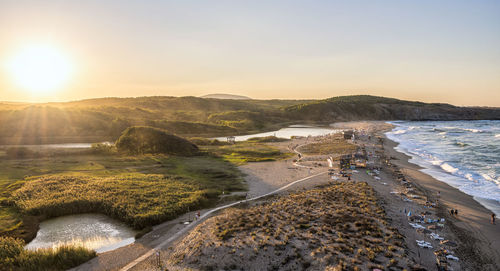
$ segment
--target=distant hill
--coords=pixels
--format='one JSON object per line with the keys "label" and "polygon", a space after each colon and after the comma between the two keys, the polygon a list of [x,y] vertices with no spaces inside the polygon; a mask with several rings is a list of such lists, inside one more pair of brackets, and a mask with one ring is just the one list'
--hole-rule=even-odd
{"label": "distant hill", "polygon": [[105,98],[59,103],[31,104],[27,103],[15,104],[0,104],[0,144],[38,144],[113,141],[117,139],[126,128],[133,126],[149,126],[165,130],[170,134],[186,137],[210,137],[254,133],[262,131],[269,131],[293,124],[322,123],[331,123],[341,121],[368,120],[457,120],[500,119],[500,108],[472,107],[459,107],[448,104],[425,103],[365,95],[335,97],[322,100],[301,100],[209,99],[197,97],[169,97],[165,96],[126,98]]}
{"label": "distant hill", "polygon": [[251,99],[250,97],[238,95],[226,94],[206,94],[208,95],[201,96],[201,98],[205,98],[222,99],[240,100],[247,100]]}
{"label": "distant hill", "polygon": [[401,100],[390,98],[366,95],[356,95],[354,96],[341,96],[307,103],[288,106],[284,108],[285,113],[289,119],[306,120],[324,122],[351,121],[358,120],[474,120],[485,119],[496,120],[500,119],[500,108],[472,107],[459,107],[448,104],[438,103],[427,103]]}

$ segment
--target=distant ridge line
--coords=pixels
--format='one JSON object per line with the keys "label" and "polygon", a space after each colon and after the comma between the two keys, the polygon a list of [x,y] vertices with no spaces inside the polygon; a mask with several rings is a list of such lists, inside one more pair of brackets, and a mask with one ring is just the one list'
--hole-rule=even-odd
{"label": "distant ridge line", "polygon": [[201,96],[199,97],[201,98],[205,98],[220,99],[224,99],[243,100],[251,100],[251,98],[246,96],[239,95],[227,94],[216,93],[214,94],[209,94]]}

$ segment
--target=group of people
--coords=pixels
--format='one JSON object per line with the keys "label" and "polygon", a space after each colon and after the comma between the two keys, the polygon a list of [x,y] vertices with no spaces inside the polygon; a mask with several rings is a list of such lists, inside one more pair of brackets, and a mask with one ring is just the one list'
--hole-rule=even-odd
{"label": "group of people", "polygon": [[451,215],[454,216],[458,215],[458,210],[456,209],[451,209],[450,212]]}

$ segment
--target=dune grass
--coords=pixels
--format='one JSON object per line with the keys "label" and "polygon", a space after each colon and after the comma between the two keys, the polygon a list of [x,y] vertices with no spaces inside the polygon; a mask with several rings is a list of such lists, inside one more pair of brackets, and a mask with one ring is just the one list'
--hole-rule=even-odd
{"label": "dune grass", "polygon": [[82,247],[66,246],[62,246],[55,249],[40,249],[35,251],[25,250],[24,247],[25,244],[23,240],[10,237],[0,237],[0,270],[65,270],[79,265],[87,261],[96,256],[95,252]]}
{"label": "dune grass", "polygon": [[197,268],[201,266],[215,270],[238,270],[250,265],[254,271],[260,268],[275,270],[300,270],[309,268],[313,270],[369,270],[376,268],[387,270],[391,266],[397,269],[407,268],[412,264],[405,255],[402,238],[395,228],[389,227],[383,209],[378,205],[374,190],[366,183],[347,183],[337,182],[327,186],[279,197],[252,207],[228,210],[194,229],[183,241],[178,244],[169,258],[169,263],[184,268]]}

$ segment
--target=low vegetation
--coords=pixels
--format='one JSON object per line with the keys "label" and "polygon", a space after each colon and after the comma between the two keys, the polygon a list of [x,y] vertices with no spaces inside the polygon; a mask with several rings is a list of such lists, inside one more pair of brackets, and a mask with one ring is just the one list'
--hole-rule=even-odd
{"label": "low vegetation", "polygon": [[190,141],[199,146],[218,146],[227,145],[231,144],[231,143],[224,141],[220,141],[216,139],[212,139],[199,137],[192,137],[194,138],[189,138]]}
{"label": "low vegetation", "polygon": [[40,249],[35,251],[25,250],[24,247],[25,244],[23,240],[10,237],[0,237],[0,270],[20,270],[65,270],[79,265],[87,261],[96,256],[95,252],[82,247],[77,247],[61,246],[55,249]]}
{"label": "low vegetation", "polygon": [[207,190],[195,185],[171,178],[156,174],[142,174],[136,173],[109,177],[58,175],[51,175],[33,178],[29,180],[18,190],[13,195],[16,205],[29,214],[53,217],[71,214],[91,212],[100,212],[124,221],[138,229],[171,219],[182,213],[186,212],[189,208],[193,209],[201,207],[208,198],[217,196],[217,192]]}
{"label": "low vegetation", "polygon": [[176,245],[168,260],[169,264],[180,269],[202,267],[208,270],[237,270],[241,269],[256,270],[299,270],[308,268],[312,270],[370,270],[377,268],[384,270],[391,268],[404,269],[411,265],[405,254],[402,237],[395,228],[389,227],[383,209],[378,205],[374,190],[366,183],[350,183],[336,182],[327,186],[281,197],[262,204],[247,208],[228,210],[222,214],[208,220],[196,228],[185,238]]}
{"label": "low vegetation", "polygon": [[[157,155],[127,156],[113,155],[71,155],[71,151],[66,155],[35,159],[28,163],[24,160],[0,159],[0,184],[0,235],[18,237],[28,241],[34,238],[39,222],[45,217],[93,210],[99,212],[105,212],[136,227],[153,224],[186,211],[188,205],[192,208],[216,203],[221,192],[241,191],[246,188],[236,167],[220,158],[207,155],[188,157]],[[45,194],[40,194],[39,189],[46,191],[52,189]]]}
{"label": "low vegetation", "polygon": [[231,144],[220,146],[203,146],[202,149],[206,151],[222,157],[228,161],[235,164],[239,165],[244,164],[248,162],[255,162],[274,161],[288,158],[294,155],[290,153],[283,153],[276,147],[254,141],[244,141],[242,142],[235,142],[235,144]]}

